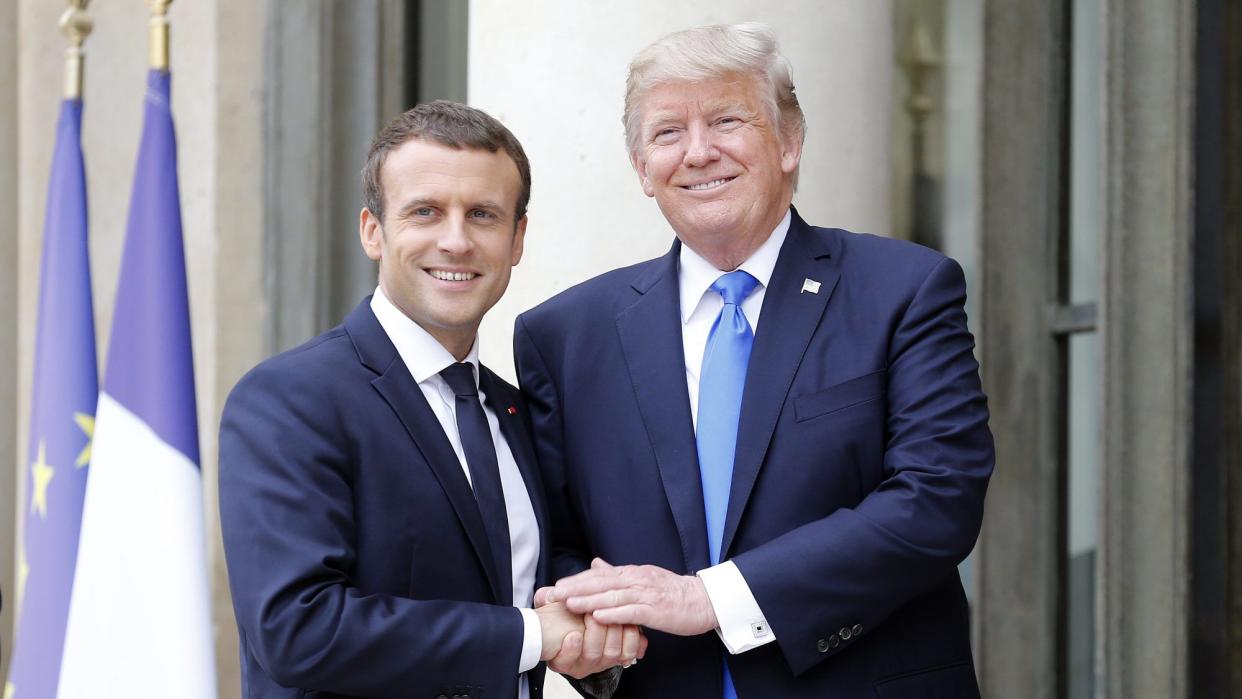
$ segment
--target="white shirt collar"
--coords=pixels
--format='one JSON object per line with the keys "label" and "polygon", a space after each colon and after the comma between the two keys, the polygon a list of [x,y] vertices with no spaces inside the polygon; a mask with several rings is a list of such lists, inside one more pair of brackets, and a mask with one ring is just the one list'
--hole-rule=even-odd
{"label": "white shirt collar", "polygon": [[[394,345],[416,382],[421,384],[457,361],[453,355],[423,328],[407,316],[388,299],[381,288],[377,287],[372,297],[370,306],[380,324]],[[478,383],[478,340],[477,336],[465,360],[473,366],[476,387]]]}
{"label": "white shirt collar", "polygon": [[[679,281],[682,323],[687,323],[704,295],[723,273],[713,265],[689,247],[682,244],[679,257]],[[772,276],[778,256],[791,224],[791,212],[788,211],[766,241],[744,262],[738,268],[749,273],[759,282],[760,288],[766,288]]]}

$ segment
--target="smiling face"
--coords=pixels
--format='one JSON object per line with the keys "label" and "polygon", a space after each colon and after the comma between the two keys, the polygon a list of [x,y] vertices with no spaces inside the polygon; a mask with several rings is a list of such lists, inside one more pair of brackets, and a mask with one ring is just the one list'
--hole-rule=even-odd
{"label": "smiling face", "polygon": [[495,153],[479,149],[455,149],[413,138],[389,153],[381,169],[384,221],[380,221],[366,208],[360,214],[360,238],[366,255],[379,263],[379,284],[385,295],[410,318],[433,336],[460,361],[469,353],[483,315],[500,299],[508,284],[512,267],[520,261],[527,219],[513,220],[521,182],[516,164],[503,150]]}
{"label": "smiling face", "polygon": [[711,81],[663,83],[649,89],[641,99],[641,131],[633,163],[647,195],[653,197],[683,243],[724,271],[734,269],[767,240],[790,206],[793,192],[792,175],[797,169],[801,151],[800,139],[784,139],[762,105],[759,82],[751,76],[736,76]]}

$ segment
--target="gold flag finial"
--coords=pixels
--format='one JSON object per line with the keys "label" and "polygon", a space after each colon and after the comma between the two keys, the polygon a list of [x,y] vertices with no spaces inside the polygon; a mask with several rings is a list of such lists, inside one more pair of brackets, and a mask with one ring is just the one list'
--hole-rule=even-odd
{"label": "gold flag finial", "polygon": [[149,33],[150,52],[149,59],[151,69],[169,70],[169,24],[166,11],[173,0],[145,0],[150,8]]}
{"label": "gold flag finial", "polygon": [[66,9],[59,21],[60,30],[69,42],[65,52],[64,97],[75,100],[81,97],[83,84],[84,61],[83,42],[93,29],[93,24],[85,10],[90,0],[68,0]]}

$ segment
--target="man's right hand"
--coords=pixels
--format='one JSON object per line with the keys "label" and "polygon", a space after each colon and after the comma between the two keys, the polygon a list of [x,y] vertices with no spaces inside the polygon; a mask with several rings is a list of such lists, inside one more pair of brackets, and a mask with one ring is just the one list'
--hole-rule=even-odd
{"label": "man's right hand", "polygon": [[534,608],[540,620],[542,635],[542,650],[540,659],[546,661],[554,658],[565,644],[575,645],[580,648],[582,644],[584,626],[582,617],[569,612],[563,603],[553,603]]}
{"label": "man's right hand", "polygon": [[[589,614],[581,618],[585,625],[582,631],[568,634],[558,652],[554,653],[554,657],[544,657],[550,669],[560,674],[580,679],[619,666],[627,667],[645,655],[647,639],[638,626],[605,625],[595,621]],[[564,607],[563,603],[544,604],[545,593],[552,588],[543,588],[535,593],[536,613],[547,607]],[[545,651],[547,634],[545,630]]]}

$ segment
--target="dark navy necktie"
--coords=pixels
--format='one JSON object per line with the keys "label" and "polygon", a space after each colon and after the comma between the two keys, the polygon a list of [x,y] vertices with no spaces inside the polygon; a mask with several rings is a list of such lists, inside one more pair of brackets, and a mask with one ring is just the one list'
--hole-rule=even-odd
{"label": "dark navy necktie", "polygon": [[499,602],[506,605],[512,604],[512,561],[507,513],[496,453],[491,432],[479,397],[472,366],[468,363],[456,363],[439,372],[455,395],[455,409],[458,431],[470,474],[473,491],[484,525],[500,583],[502,598]]}
{"label": "dark navy necktie", "polygon": [[[721,562],[721,548],[731,486],[744,386],[754,335],[740,305],[757,287],[758,281],[745,271],[738,270],[720,276],[710,288],[723,298],[724,304],[710,332],[704,353],[699,379],[698,407],[696,441],[704,499],[710,558],[712,566]],[[736,694],[726,662],[724,669],[724,699],[736,699]]]}

